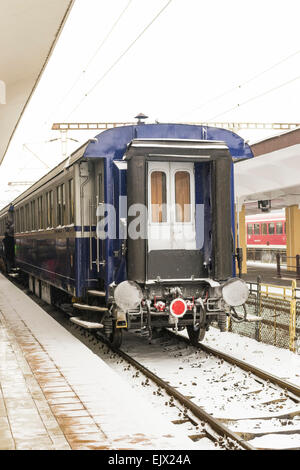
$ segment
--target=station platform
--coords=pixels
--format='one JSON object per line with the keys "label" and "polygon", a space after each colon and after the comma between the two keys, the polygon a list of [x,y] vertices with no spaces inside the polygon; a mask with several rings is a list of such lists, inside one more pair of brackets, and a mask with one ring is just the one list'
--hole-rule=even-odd
{"label": "station platform", "polygon": [[173,424],[151,405],[101,359],[59,324],[21,290],[0,274],[0,450],[22,449],[27,450],[73,450],[94,449],[104,450],[185,449],[192,448],[192,441],[187,437],[183,439]]}
{"label": "station platform", "polygon": [[297,280],[294,272],[290,272],[283,268],[281,274],[281,278],[277,277],[276,265],[269,265],[261,263],[254,263],[248,264],[247,262],[247,274],[243,274],[242,277],[245,281],[250,282],[257,283],[257,277],[260,276],[261,278],[261,282],[268,284],[272,284],[285,287],[290,287],[292,283],[292,279],[297,281],[297,287],[300,287],[300,280]]}

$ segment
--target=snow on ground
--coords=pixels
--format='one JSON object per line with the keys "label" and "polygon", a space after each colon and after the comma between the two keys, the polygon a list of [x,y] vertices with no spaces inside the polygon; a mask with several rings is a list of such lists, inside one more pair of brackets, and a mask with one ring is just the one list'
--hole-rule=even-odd
{"label": "snow on ground", "polygon": [[[128,383],[135,393],[140,394],[147,403],[152,408],[164,418],[170,422],[175,422],[184,418],[184,407],[174,400],[170,399],[170,396],[162,389],[147,379],[145,381],[145,376],[128,364],[116,354],[111,351],[106,345],[99,343],[91,344],[89,336],[86,337],[82,331],[77,329],[71,324],[70,326],[72,333],[91,349],[109,366],[116,372]],[[203,423],[199,422],[198,426],[193,425],[190,421],[184,422],[176,424],[178,434],[181,433],[184,437],[202,434]],[[190,449],[199,450],[220,450],[220,447],[207,437],[203,437],[195,442],[190,441]],[[141,342],[145,348],[151,348],[145,338],[140,338],[125,334],[125,350],[128,338],[130,340]],[[153,353],[157,358],[157,362],[161,362],[161,355],[157,350]]]}
{"label": "snow on ground", "polygon": [[[275,263],[270,263],[258,261],[247,261],[247,266],[255,267],[259,267],[276,269],[277,268],[277,264]],[[281,265],[281,269],[286,270],[288,270],[287,269],[286,265],[282,264]]]}
{"label": "snow on ground", "polygon": [[203,343],[207,345],[245,361],[253,365],[269,372],[293,383],[300,386],[300,355],[284,349],[258,342],[254,339],[244,337],[234,333],[226,332],[222,333],[212,327],[206,334]]}
{"label": "snow on ground", "polygon": [[[257,420],[245,429],[264,429],[263,417],[276,417],[282,411],[294,411],[298,406],[288,398],[283,396],[283,392],[272,384],[266,385],[259,383],[253,375],[190,346],[171,342],[167,339],[165,344],[159,339],[149,345],[147,339],[128,333],[124,339],[124,350],[176,387],[185,395],[191,397],[200,406],[217,417],[229,420],[242,419],[243,423],[238,424],[244,428],[248,418]],[[22,318],[36,337],[56,360],[73,381],[79,378],[78,372],[73,376],[69,361],[78,360],[73,350],[71,355],[70,346],[73,341],[69,335],[66,341],[66,333],[61,329],[22,292],[0,277],[1,290],[0,301],[4,315],[12,315],[14,320]],[[247,337],[243,337],[233,333],[221,333],[212,327],[207,334],[204,343],[263,369],[300,386],[300,356],[289,351],[261,343]],[[187,428],[183,433],[174,425],[170,425],[169,414],[163,410],[172,407],[165,403],[155,410],[149,419],[151,406],[143,411],[149,422],[148,431],[154,429],[159,422],[162,429],[171,427],[175,442],[180,442],[181,436],[186,443],[184,448],[209,448],[211,444],[204,441],[196,443],[187,441]],[[128,373],[122,385],[122,395],[126,394],[131,399],[128,384],[140,395],[136,401],[150,404],[150,396],[155,390],[149,388],[146,393],[133,375],[133,370],[126,370],[125,365],[107,353],[103,360],[118,373]],[[96,388],[92,386],[95,380],[95,357],[92,353],[85,364],[89,365],[85,382],[87,389],[83,391],[93,397],[96,392]],[[252,443],[261,447],[267,447],[268,442],[272,442],[271,447],[279,446],[280,438],[276,433],[266,436],[256,436]],[[297,416],[290,422],[277,421],[277,427],[291,426],[295,429],[300,421]],[[294,436],[285,436],[288,447],[295,447],[296,442]],[[83,349],[84,345],[76,344],[76,354]],[[124,403],[122,398],[119,413],[121,417]],[[177,409],[174,418],[181,418]],[[108,377],[113,374],[105,370]],[[272,425],[269,432],[274,431]],[[269,418],[268,425],[272,424]]]}
{"label": "snow on ground", "polygon": [[282,396],[282,390],[276,386],[258,383],[255,376],[237,367],[193,347],[180,342],[176,339],[164,338],[155,340],[149,345],[146,339],[132,333],[125,334],[123,348],[127,353],[175,387],[186,396],[193,397],[193,401],[217,418],[234,419],[263,417],[281,413],[283,409],[291,411],[295,409],[295,402]]}
{"label": "snow on ground", "polygon": [[283,434],[268,434],[268,435],[257,437],[248,442],[259,449],[273,449],[271,450],[278,449],[300,449],[300,434],[295,434],[291,436]]}
{"label": "snow on ground", "polygon": [[27,341],[36,343],[42,347],[41,351],[37,355],[36,360],[40,360],[43,354],[51,357],[53,364],[68,383],[91,416],[101,416],[101,429],[112,442],[122,442],[122,448],[133,449],[153,448],[160,449],[195,449],[195,443],[175,425],[151,406],[143,393],[138,393],[119,375],[80,341],[52,318],[39,306],[23,292],[6,279],[0,274],[0,309],[8,327],[18,339],[21,345]]}

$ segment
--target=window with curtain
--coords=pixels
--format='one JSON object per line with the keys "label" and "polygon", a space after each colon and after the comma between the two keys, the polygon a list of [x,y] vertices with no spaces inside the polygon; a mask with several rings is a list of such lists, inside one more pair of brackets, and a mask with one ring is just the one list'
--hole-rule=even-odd
{"label": "window with curtain", "polygon": [[54,210],[53,203],[53,191],[49,191],[46,195],[47,207],[47,225],[48,227],[52,227],[53,225],[53,208]]}
{"label": "window with curtain", "polygon": [[47,227],[50,227],[52,225],[51,222],[51,216],[50,199],[50,192],[47,192],[46,196],[47,212]]}
{"label": "window with curtain", "polygon": [[25,225],[24,220],[24,208],[23,206],[20,210],[20,232],[24,232],[25,231],[24,229]]}
{"label": "window with curtain", "polygon": [[38,229],[43,229],[43,196],[40,196],[38,199]]}
{"label": "window with curtain", "polygon": [[56,197],[57,203],[57,226],[62,225],[62,190],[61,186],[58,186],[57,189],[57,199]]}
{"label": "window with curtain", "polygon": [[31,204],[31,230],[35,230],[36,228],[36,220],[35,205],[35,201],[32,201]]}
{"label": "window with curtain", "polygon": [[25,207],[25,231],[29,231],[30,229],[30,214],[29,205],[28,203]]}
{"label": "window with curtain", "polygon": [[66,197],[65,184],[62,184],[61,187],[61,221],[61,225],[65,225],[66,223]]}
{"label": "window with curtain", "polygon": [[166,192],[166,174],[161,171],[155,171],[151,173],[151,202],[152,222],[156,223],[160,223],[167,222],[166,203],[167,203]]}
{"label": "window with curtain", "polygon": [[175,175],[175,192],[176,214],[176,222],[191,222],[191,207],[190,184],[190,173],[186,171],[178,171]]}
{"label": "window with curtain", "polygon": [[73,179],[70,179],[68,185],[69,183],[69,223],[72,224],[74,223],[74,183]]}

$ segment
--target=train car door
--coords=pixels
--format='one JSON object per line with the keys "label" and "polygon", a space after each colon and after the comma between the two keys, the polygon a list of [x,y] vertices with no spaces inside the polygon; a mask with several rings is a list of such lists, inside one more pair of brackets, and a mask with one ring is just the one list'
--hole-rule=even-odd
{"label": "train car door", "polygon": [[195,214],[195,197],[194,164],[190,162],[149,162],[148,171],[148,251],[157,250],[196,250]]}
{"label": "train car door", "polygon": [[104,265],[105,257],[105,250],[104,241],[98,238],[97,233],[97,225],[99,221],[100,217],[98,212],[98,208],[104,203],[104,168],[103,161],[100,161],[95,164],[94,195],[93,203],[91,207],[95,214],[91,217],[95,220],[95,239],[93,245],[90,249],[92,254],[93,261],[92,262],[96,267],[97,273],[100,273],[101,267],[105,266]]}

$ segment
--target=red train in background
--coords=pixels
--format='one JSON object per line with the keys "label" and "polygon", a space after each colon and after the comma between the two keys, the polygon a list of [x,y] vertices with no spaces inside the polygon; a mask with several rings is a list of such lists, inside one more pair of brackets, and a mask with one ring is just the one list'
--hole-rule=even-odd
{"label": "red train in background", "polygon": [[276,213],[266,213],[255,215],[246,216],[247,255],[247,260],[254,261],[259,261],[271,263],[276,262],[276,253],[280,253],[283,257],[286,253],[286,227],[285,212],[281,211]]}

